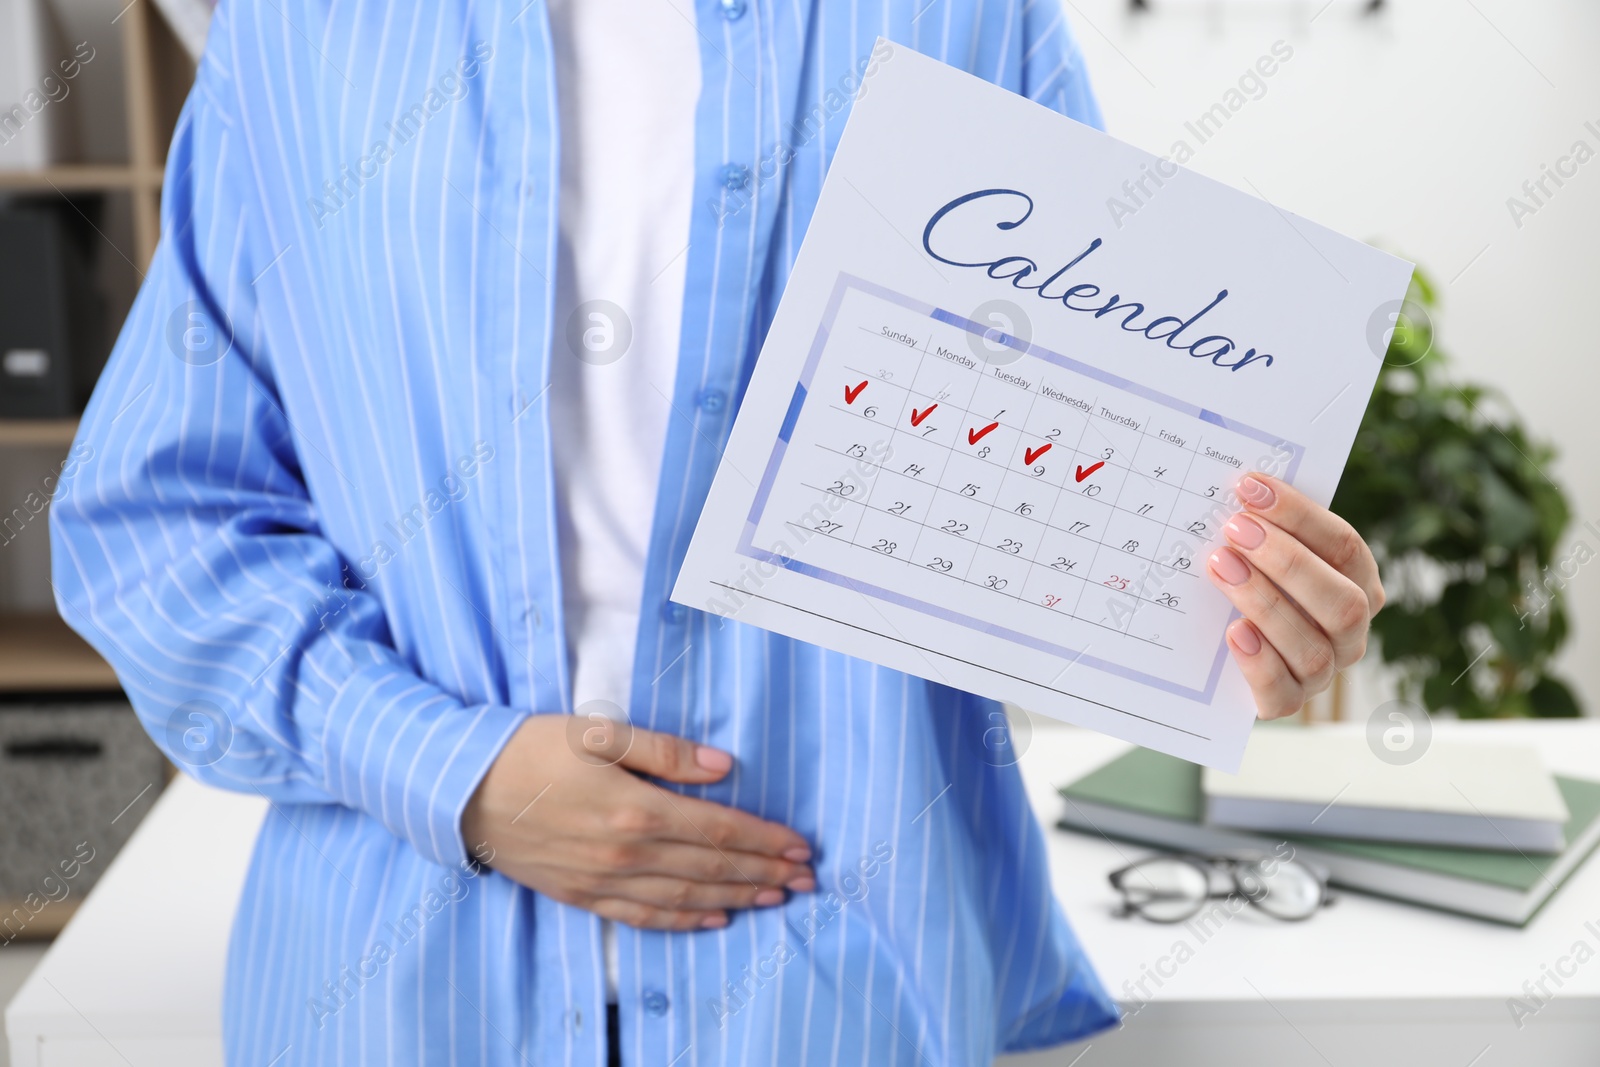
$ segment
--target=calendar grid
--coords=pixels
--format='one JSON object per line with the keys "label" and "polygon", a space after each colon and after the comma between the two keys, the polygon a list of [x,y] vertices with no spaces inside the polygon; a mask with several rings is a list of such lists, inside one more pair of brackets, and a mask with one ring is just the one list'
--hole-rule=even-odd
{"label": "calendar grid", "polygon": [[[899,415],[890,428],[892,432],[901,433],[900,420],[906,416],[906,408],[913,406],[912,398],[915,393],[906,389]],[[921,359],[926,356],[928,347],[932,342],[934,335],[930,330],[928,337],[919,348],[919,368]],[[911,549],[910,556],[914,558],[920,541],[921,534],[924,528],[923,524],[919,520],[918,530]],[[867,498],[863,505],[870,508],[872,495],[882,478],[875,478],[873,484],[868,489]],[[852,545],[855,543],[852,537]],[[882,336],[875,334],[871,336]],[[880,473],[882,468],[880,464]]]}
{"label": "calendar grid", "polygon": [[[825,487],[816,486],[808,482],[800,482],[799,484],[808,489],[820,494],[831,495],[839,495],[830,489]],[[795,526],[809,533],[827,533],[812,527],[807,527],[788,521],[788,525]],[[1043,526],[1049,526],[1043,520],[1039,520],[1029,516],[1021,516],[1025,521]],[[837,455],[848,458],[846,454],[817,443],[816,447],[823,449]],[[1081,575],[1074,574],[1057,570],[1057,573],[1062,573],[1079,581],[1088,582],[1088,580]],[[863,548],[864,550],[873,551],[872,546],[860,545],[852,539],[848,539],[853,546]],[[912,559],[894,554],[890,558],[896,558],[911,565]],[[869,507],[884,514],[893,514],[885,509],[873,507],[870,505],[863,504],[863,506]],[[1069,536],[1082,537],[1082,535],[1071,534],[1057,527],[1048,527],[1063,533],[1067,533]],[[948,493],[951,491],[942,487],[935,486],[933,491]],[[1048,568],[1051,565],[1038,563],[1036,557],[1032,562],[1036,565]],[[939,573],[946,577],[955,578],[955,576],[941,571],[935,573]],[[1092,544],[1098,545],[1098,543],[1089,538],[1081,538]],[[1129,593],[1128,595],[1137,599],[1146,600],[1148,599],[1139,597],[1135,594]],[[1182,614],[1181,609],[1173,608],[1168,608]],[[1002,591],[1001,595],[1013,596],[1011,594],[1007,594]],[[927,528],[925,524],[921,524],[925,530]],[[882,556],[886,553],[878,553]],[[975,541],[971,543],[978,544]]]}
{"label": "calendar grid", "polygon": [[[1161,525],[1174,532],[1186,536],[1199,536],[1194,531],[1171,524],[1170,519],[1171,513],[1177,509],[1176,500],[1168,512],[1168,519],[1162,521]],[[1219,499],[1205,496],[1177,483],[1176,482],[1166,484],[1172,484],[1178,493],[1186,493],[1200,501]],[[845,408],[840,407],[836,404],[830,404],[832,410],[852,418],[861,419],[865,421],[877,421],[867,419],[858,413]],[[1186,473],[1192,466],[1194,459],[1198,457],[1199,453],[1197,448],[1183,447],[1182,451],[1189,457],[1190,462],[1185,468]],[[1132,474],[1145,477],[1141,472],[1129,466],[1112,464],[1107,460],[1107,466],[1114,466],[1118,469],[1128,474]],[[1001,471],[1008,471],[1011,469],[990,459],[978,459],[977,462],[992,466]],[[1123,507],[1115,501],[1106,502],[1108,507],[1126,514],[1138,514],[1131,510]],[[1080,431],[1079,444],[1074,446],[1074,451],[1081,453],[1081,444],[1083,433],[1087,432],[1087,426],[1084,431]],[[905,433],[901,427],[893,426],[891,430],[896,433]],[[933,399],[931,394],[919,393],[910,394],[922,396],[930,400]],[[1063,486],[1055,486],[1058,494],[1066,491]],[[1161,562],[1153,556],[1144,561],[1148,562]],[[941,486],[934,486],[935,489],[948,492],[949,490]],[[1079,534],[1073,534],[1067,530],[1060,531],[1073,536],[1083,536]],[[1152,435],[1142,434],[1143,438],[1155,439]],[[949,446],[943,446],[949,453],[955,450]],[[845,453],[832,450],[844,457]],[[879,469],[883,469],[881,464],[878,464]],[[905,404],[901,407],[903,414]]]}
{"label": "calendar grid", "polygon": [[[1144,604],[1152,602],[1148,598],[1141,595],[1135,594],[1136,603],[1123,629],[1131,626],[1135,615],[1142,609]],[[1177,497],[1169,507],[1167,517],[1161,522],[1168,530],[1173,529],[1170,523],[1170,518],[1177,505]],[[1186,452],[1188,460],[1185,466],[1185,472],[1179,483],[1186,479],[1188,472],[1193,468],[1194,454]],[[1153,559],[1147,565],[1145,571],[1140,580],[1141,589],[1145,581],[1157,561]],[[1140,442],[1141,450],[1149,439],[1148,433]],[[1157,600],[1158,606],[1170,606],[1174,610],[1181,610],[1169,604],[1162,604]],[[1143,477],[1142,472],[1138,475]],[[1190,577],[1197,577],[1191,574]]]}
{"label": "calendar grid", "polygon": [[[1017,594],[994,590],[978,582],[942,572],[935,572],[946,580],[981,589],[994,595],[1003,596],[1021,603],[1030,603]],[[1137,641],[1170,650],[1172,646],[1153,640],[1126,633],[1124,630],[1085,618],[1074,614],[1072,617],[1085,624],[1113,631]],[[872,552],[880,558],[891,558],[908,567],[919,566],[910,559],[898,556],[886,556],[869,547],[849,542],[851,546],[866,552]],[[803,526],[785,519],[785,524],[799,531],[814,533],[812,528]],[[1077,580],[1087,582],[1088,580],[1076,575],[1069,575]]]}
{"label": "calendar grid", "polygon": [[[971,578],[971,569],[977,558],[976,550],[971,561],[960,576],[940,571],[935,571],[946,577],[960,581],[978,588],[983,588],[1018,601],[1023,601],[1022,597],[1018,594],[1007,593],[1004,589],[995,589],[981,581],[976,581]],[[1069,531],[1051,525],[1047,520],[1037,519],[1029,515],[1019,516],[1025,521],[1065,533],[1069,536],[1079,537],[1087,541],[1092,545],[1091,566],[1102,548],[1108,548],[1103,541],[1097,538],[1086,538],[1079,534],[1074,534]],[[882,555],[888,555],[913,565],[917,554],[916,549],[920,544],[922,533],[930,529],[927,524],[920,520],[914,520],[917,528],[917,534],[911,550],[906,556],[901,556],[896,552],[878,553]],[[1109,592],[1118,593],[1127,598],[1135,601],[1138,606],[1133,609],[1134,613],[1147,603],[1183,614],[1182,609],[1158,603],[1136,593],[1125,590],[1108,590]],[[1077,613],[1068,607],[1061,612],[1086,623],[1126,634],[1126,625],[1119,627],[1108,627],[1102,623]],[[865,499],[859,502],[864,508],[881,511],[886,514],[890,513],[884,509],[876,507],[872,502],[872,495],[883,479],[873,476],[872,485],[868,488]],[[907,406],[912,406],[911,397],[919,395],[930,401],[936,400],[932,394],[924,393],[918,393],[911,389],[904,390],[906,395],[901,404],[899,414],[904,417]],[[1039,542],[1035,542],[1035,548],[1029,552],[1027,559],[1030,566],[1042,567],[1054,570],[1058,574],[1064,573],[1059,570],[1039,561],[1037,546]],[[1082,441],[1090,424],[1086,419],[1073,446],[1074,453],[1081,454]],[[841,409],[835,404],[829,404],[832,408],[845,414],[868,421],[877,422],[848,409]],[[1075,579],[1085,587],[1097,584],[1082,575],[1072,574],[1066,571],[1066,576]],[[817,441],[815,446],[845,458],[854,458],[847,453],[829,447]],[[849,543],[854,546],[873,551],[872,546],[859,544],[855,539],[855,531],[860,528],[858,523],[850,534]],[[1038,394],[1029,393],[1030,401],[1028,414],[1024,416],[1022,423],[1026,424],[1038,399]],[[993,549],[987,542],[986,538],[982,533],[971,542],[980,549],[986,548]],[[931,482],[932,491],[936,493],[953,493],[947,486]],[[987,459],[980,459],[981,462],[994,466],[1006,473],[1013,473],[1006,466]],[[959,411],[970,420],[973,411],[968,407],[962,406],[954,409]],[[816,492],[826,493],[832,491],[826,488],[803,483],[808,488]],[[899,434],[907,433],[903,427],[897,423],[889,427],[893,432]],[[1157,561],[1152,554],[1152,558],[1147,559],[1140,557],[1147,567]],[[955,450],[953,446],[946,444],[941,446],[947,453],[954,454]],[[994,513],[992,509],[986,514],[985,525],[985,531]],[[1066,490],[1059,486],[1052,486],[1057,497]],[[868,373],[862,371],[857,367],[848,366],[845,368],[857,373]],[[1190,464],[1186,466],[1186,471],[1192,463],[1193,457],[1191,450],[1185,449],[1186,454],[1189,454]],[[882,463],[876,463],[874,468],[881,473],[885,469]],[[918,349],[919,355],[926,355],[926,343]],[[1124,469],[1129,473],[1144,476],[1130,467]],[[1109,506],[1120,509],[1120,505],[1113,501]],[[1083,587],[1075,587],[1082,596]],[[1145,437],[1151,436],[1143,433],[1141,440]],[[949,401],[937,401],[942,404]],[[1140,640],[1146,640],[1130,634]],[[1114,551],[1121,551],[1116,549],[1110,549]],[[1175,509],[1175,503],[1171,506]],[[1160,642],[1149,642],[1156,644]]]}
{"label": "calendar grid", "polygon": [[[1299,447],[1052,352],[1001,336],[1016,357],[993,362],[994,337],[975,324],[842,275],[757,493],[740,552],[762,559],[753,540],[775,482],[803,514],[770,520],[801,534],[799,552],[781,548],[775,561],[786,567],[1105,670],[1199,698],[1215,685],[1226,648],[1222,641],[1198,660],[1189,622],[1170,639],[1163,621],[1201,613],[1221,623],[1232,607],[1192,568],[1192,556],[1209,540],[1219,509],[1235,507],[1229,487],[1257,441],[1289,452],[1288,477],[1299,460]],[[1147,673],[1136,647],[1189,664],[1164,680]],[[1051,643],[1052,616],[1079,623],[1077,649]],[[1089,634],[1107,630],[1129,645],[1088,656]],[[867,554],[902,562],[893,574],[849,561]],[[1032,608],[983,610],[987,596]],[[936,594],[929,571],[963,592]],[[851,293],[860,293],[849,315],[830,329]],[[1039,627],[1037,638],[1016,625]]]}
{"label": "calendar grid", "polygon": [[[1158,561],[1156,551],[1152,550],[1149,556],[1143,556],[1136,553],[1126,553],[1121,549],[1106,544],[1102,534],[1090,539],[1052,525],[1046,520],[1035,519],[1031,516],[1022,516],[1025,520],[1089,541],[1091,545],[1090,570],[1094,568],[1102,550],[1135,555],[1143,566],[1137,577],[1141,586],[1149,572],[1149,568]],[[896,434],[908,434],[903,425],[907,407],[915,409],[915,398],[920,397],[927,401],[949,405],[949,399],[940,400],[933,393],[919,392],[913,385],[900,390],[903,394],[897,419],[889,428]],[[1156,604],[1182,613],[1181,609],[1158,603],[1137,593],[1122,589],[1107,587],[1108,593],[1115,597],[1119,596],[1135,602],[1135,606],[1122,626],[1108,628],[1125,633],[1127,624],[1132,621],[1132,615],[1146,604]],[[978,587],[990,589],[995,592],[1019,600],[1023,599],[1020,595],[1007,593],[983,582],[972,580],[972,567],[977,564],[980,552],[975,550],[960,576],[946,573],[946,577],[952,577]],[[916,532],[912,547],[907,557],[900,557],[895,549],[881,554],[914,560],[917,556],[917,550],[920,546],[923,533],[931,528],[919,518],[916,522]],[[1091,413],[1083,419],[1073,450],[1074,455],[1084,455],[1083,440],[1093,425],[1093,421],[1096,416]],[[980,549],[994,549],[987,538],[987,530],[996,512],[992,509],[985,513],[984,529],[971,542]],[[1029,407],[1022,417],[1020,426],[1011,427],[1020,430],[1028,425],[1040,395],[1028,390]],[[883,480],[875,476],[862,503],[863,507],[883,511],[872,503],[872,497]],[[1180,448],[1187,460],[1184,469],[1185,476],[1191,467],[1201,444],[1198,439],[1194,447],[1184,446]],[[998,469],[1003,477],[1007,474],[1014,474],[1009,465],[979,455],[979,461]],[[1134,460],[1137,461],[1138,451],[1147,441],[1159,440],[1142,425],[1136,430],[1140,435],[1139,444],[1136,448]],[[958,411],[964,417],[960,422],[979,421],[973,419],[973,409],[968,405],[960,405],[946,409]],[[1050,565],[1039,562],[1038,547],[1040,542],[1036,541],[1026,560],[1031,566],[1046,567]],[[918,371],[926,369],[922,361],[926,359],[932,335],[929,339],[916,348],[919,358]],[[1167,515],[1160,521],[1163,526],[1172,531],[1182,534],[1187,533],[1170,525],[1171,514],[1176,508],[1176,499],[1167,509]],[[1108,459],[1107,464],[1118,467],[1127,475],[1146,477],[1143,471],[1137,469],[1131,464],[1111,464]],[[1131,510],[1121,507],[1121,495],[1126,482],[1119,488],[1115,498],[1106,504],[1110,508],[1132,514]],[[1063,613],[1093,625],[1105,625],[1066,608]],[[846,363],[845,368],[855,373],[867,375],[870,381],[872,372]],[[835,410],[857,418],[866,418],[847,408],[841,408],[836,404],[830,404]],[[950,488],[937,482],[931,483],[934,492],[951,493]],[[956,454],[956,446],[947,442],[940,445],[948,455]],[[1006,412],[1002,411],[993,416],[984,415],[983,418],[999,422]],[[1063,486],[1052,485],[1056,500],[1065,491]],[[1096,584],[1080,575],[1068,574],[1086,585]],[[883,338],[864,327],[857,327],[869,336]],[[859,547],[872,547],[859,545],[852,530],[850,543]],[[1099,399],[1098,394],[1091,403],[1091,407],[1097,405]],[[879,471],[885,469],[881,463],[876,466]],[[1182,490],[1181,477],[1177,483]],[[815,490],[824,491],[817,487],[809,486]],[[1052,511],[1056,501],[1051,500]],[[1084,590],[1079,586],[1080,597]],[[1192,573],[1179,571],[1194,577]],[[890,342],[902,347],[898,342]],[[819,447],[827,448],[818,442]],[[861,529],[858,523],[855,530]],[[1131,575],[1128,580],[1134,580]]]}
{"label": "calendar grid", "polygon": [[[1219,499],[1199,492],[1176,482],[1172,482],[1178,492],[1189,495],[1197,500],[1204,501]],[[1192,464],[1193,460],[1204,456],[1201,447],[1206,442],[1204,438],[1197,438],[1195,447],[1183,446],[1179,449],[1189,455]],[[859,413],[835,404],[829,404],[832,409],[842,414],[858,419],[865,418]],[[1130,466],[1107,460],[1106,465],[1128,473],[1140,473]],[[903,403],[902,412],[904,415],[904,405],[909,403],[910,396],[920,396],[930,400],[934,399],[932,394],[910,390],[905,390],[909,395]],[[1006,466],[993,460],[983,459],[981,462],[994,466],[1002,470],[1009,470]],[[1160,440],[1146,430],[1142,429],[1136,431],[1144,439]],[[905,432],[900,426],[890,427],[897,432]],[[1181,533],[1191,533],[1191,531],[1171,527]],[[865,373],[854,367],[848,367],[856,373]],[[1085,427],[1085,433],[1092,422],[1088,422]],[[1227,490],[1227,495],[1231,497],[1232,490]],[[1096,418],[1090,414],[1089,419]],[[1218,485],[1219,490],[1224,488]],[[1081,452],[1081,448],[1076,449]]]}
{"label": "calendar grid", "polygon": [[[996,513],[996,509],[991,509],[986,513],[982,530],[977,540],[982,546],[989,546],[988,537],[988,530]],[[1038,395],[1029,393],[1030,399],[1028,413],[1024,415],[1022,422],[1026,428]],[[975,551],[963,577],[970,578],[972,565],[976,563],[980,551]],[[1008,409],[1002,409],[993,420],[998,424],[1000,415],[1004,415]],[[1010,471],[1001,474],[1002,485],[1006,476]],[[970,407],[966,412],[970,421],[971,412]],[[1033,557],[1031,553],[1029,563],[1033,563]],[[987,458],[980,455],[980,461]]]}

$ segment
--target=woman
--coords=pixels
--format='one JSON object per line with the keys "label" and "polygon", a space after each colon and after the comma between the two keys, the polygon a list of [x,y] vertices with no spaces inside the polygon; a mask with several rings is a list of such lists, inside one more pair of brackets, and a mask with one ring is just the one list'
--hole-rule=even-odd
{"label": "woman", "polygon": [[[993,703],[674,605],[666,598],[876,36],[919,48],[1088,123],[1100,123],[1077,50],[1054,0],[944,0],[933,5],[640,0],[445,0],[429,5],[224,0],[168,160],[162,244],[80,430],[94,457],[51,513],[62,612],[111,660],[150,733],[197,778],[272,799],[236,922],[224,1005],[229,1062],[987,1064],[996,1052],[1070,1041],[1117,1019],[1051,894],[1042,841],[1014,768],[986,759]],[[1239,485],[1244,504],[1209,570],[1243,613],[1228,639],[1266,717],[1288,713],[1358,655],[1381,594],[1371,556],[1345,523],[1265,475]],[[601,727],[620,717],[633,725],[624,744]]]}

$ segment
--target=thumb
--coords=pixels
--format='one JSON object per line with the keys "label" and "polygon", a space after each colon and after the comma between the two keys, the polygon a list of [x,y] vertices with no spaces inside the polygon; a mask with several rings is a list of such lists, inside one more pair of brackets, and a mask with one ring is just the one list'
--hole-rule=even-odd
{"label": "thumb", "polygon": [[689,783],[705,783],[719,780],[732,768],[733,760],[729,753],[668,734],[634,727],[627,751],[620,761],[621,765],[631,770],[676,782]]}

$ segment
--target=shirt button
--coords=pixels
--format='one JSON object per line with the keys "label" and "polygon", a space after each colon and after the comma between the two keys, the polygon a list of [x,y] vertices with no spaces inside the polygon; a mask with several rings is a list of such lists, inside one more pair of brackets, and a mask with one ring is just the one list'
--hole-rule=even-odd
{"label": "shirt button", "polygon": [[645,993],[642,999],[642,1004],[646,1013],[656,1018],[666,1014],[669,1004],[669,998],[660,991],[650,990]]}
{"label": "shirt button", "polygon": [[675,624],[683,620],[687,610],[682,606],[669,600],[662,605],[661,616],[666,622]]}
{"label": "shirt button", "polygon": [[698,406],[707,413],[716,413],[722,411],[726,403],[726,396],[724,392],[718,389],[710,388],[701,391],[697,398]]}
{"label": "shirt button", "polygon": [[746,0],[720,0],[724,17],[730,21],[739,19],[747,10]]}
{"label": "shirt button", "polygon": [[729,163],[724,166],[722,173],[723,184],[727,189],[736,191],[744,188],[749,184],[750,172],[747,166],[737,163]]}

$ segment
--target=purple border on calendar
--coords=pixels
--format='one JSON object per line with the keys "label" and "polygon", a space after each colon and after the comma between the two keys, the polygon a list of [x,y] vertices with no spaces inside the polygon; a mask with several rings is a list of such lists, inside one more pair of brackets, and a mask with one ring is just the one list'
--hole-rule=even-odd
{"label": "purple border on calendar", "polygon": [[[858,592],[912,610],[1186,698],[1209,703],[1215,692],[1227,655],[1226,637],[1221,638],[1203,689],[1195,689],[1151,675],[1040,638],[753,546],[753,539],[836,318],[848,290],[855,289],[949,325],[983,336],[987,342],[1000,344],[1254,440],[1291,450],[1291,457],[1282,477],[1291,484],[1304,452],[1302,446],[1082,362],[984,326],[940,308],[913,299],[842,271],[830,296],[755,495],[737,549],[741,555]],[[1228,621],[1240,616],[1233,610]]]}

